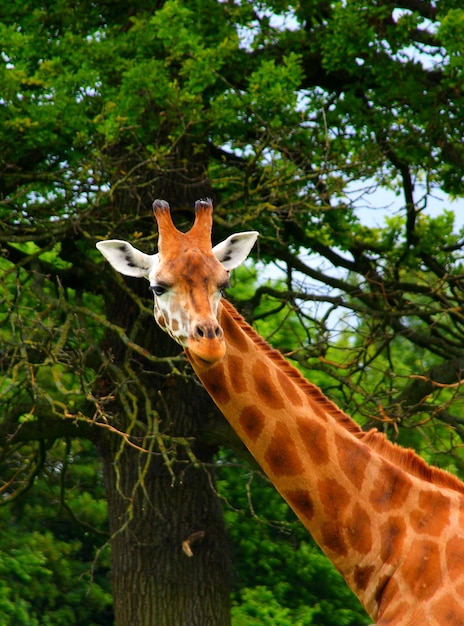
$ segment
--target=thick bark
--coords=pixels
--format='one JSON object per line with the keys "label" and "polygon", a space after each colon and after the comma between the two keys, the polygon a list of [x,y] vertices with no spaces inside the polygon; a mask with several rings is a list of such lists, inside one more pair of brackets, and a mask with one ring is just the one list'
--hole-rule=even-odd
{"label": "thick bark", "polygon": [[214,478],[204,466],[177,465],[175,482],[160,457],[152,457],[149,469],[141,484],[137,484],[140,479],[141,466],[146,460],[140,453],[127,447],[117,462],[109,449],[104,456],[104,470],[112,538],[111,572],[116,626],[227,626],[230,622],[229,591],[229,567],[221,508],[214,490]]}
{"label": "thick bark", "polygon": [[[215,489],[213,462],[216,445],[202,443],[201,431],[217,410],[185,362],[185,371],[173,373],[161,358],[159,366],[135,353],[129,354],[116,334],[108,334],[103,342],[112,362],[101,378],[100,392],[115,398],[106,408],[108,422],[120,431],[130,433],[130,442],[151,450],[143,453],[119,435],[102,430],[97,443],[103,460],[111,536],[111,571],[116,626],[228,626],[230,622],[230,591],[228,546],[220,501]],[[109,289],[108,318],[126,330],[129,336],[153,355],[166,357],[182,350],[147,316],[140,312],[127,291],[119,290],[115,285]],[[146,298],[146,283],[128,280],[129,286],[140,290],[139,298]]]}

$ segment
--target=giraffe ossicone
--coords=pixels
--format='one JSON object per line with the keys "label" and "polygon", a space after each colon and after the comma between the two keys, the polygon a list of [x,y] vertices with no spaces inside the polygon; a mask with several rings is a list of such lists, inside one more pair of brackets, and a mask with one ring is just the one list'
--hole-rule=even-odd
{"label": "giraffe ossicone", "polygon": [[195,222],[190,232],[182,233],[174,227],[167,202],[159,200],[153,204],[159,231],[159,252],[153,255],[140,252],[123,240],[100,241],[96,246],[117,271],[130,276],[147,278],[154,295],[154,313],[157,323],[185,348],[187,356],[207,391],[275,486],[338,569],[378,626],[464,626],[464,484],[451,474],[428,465],[413,452],[396,446],[375,430],[363,432],[357,424],[265,342],[220,294],[229,281],[229,271],[245,260],[257,238],[255,231],[233,235],[214,248],[211,244],[212,206],[210,201],[197,201]]}

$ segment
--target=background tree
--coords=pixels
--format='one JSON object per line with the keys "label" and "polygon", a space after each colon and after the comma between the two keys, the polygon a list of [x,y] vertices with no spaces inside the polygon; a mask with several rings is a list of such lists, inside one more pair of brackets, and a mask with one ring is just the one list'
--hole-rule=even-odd
{"label": "background tree", "polygon": [[[101,517],[76,515],[74,509],[89,508],[68,492],[63,476],[89,441],[102,459],[100,476],[105,486],[111,540],[111,570],[116,624],[227,624],[229,620],[228,554],[212,460],[220,444],[237,448],[237,443],[192,376],[176,346],[153,324],[150,300],[135,281],[124,280],[103,263],[93,245],[107,236],[129,239],[150,253],[156,246],[150,207],[155,196],[169,199],[179,226],[190,224],[192,202],[208,194],[216,200],[216,239],[237,229],[260,230],[259,262],[278,265],[282,281],[236,292],[235,301],[250,320],[364,426],[377,425],[398,441],[417,447],[430,460],[460,472],[464,429],[461,383],[463,366],[462,255],[464,233],[457,230],[446,200],[438,214],[428,211],[435,194],[463,195],[463,79],[464,12],[457,0],[388,2],[246,2],[190,1],[43,3],[35,6],[16,0],[1,8],[0,187],[1,301],[1,422],[3,501],[33,498],[39,478],[59,484],[59,514],[68,520],[75,541],[81,541],[77,518],[106,533]],[[291,598],[271,576],[267,590],[242,592],[245,610],[234,609],[235,620],[252,619],[246,606],[269,603],[270,588],[283,625],[290,609],[294,623],[321,623],[315,593]],[[368,216],[378,207],[379,188],[399,194],[398,207],[385,218]],[[45,610],[48,622],[25,596],[23,610],[40,623],[62,623],[49,605]],[[106,586],[99,578],[100,615],[89,618],[107,624]],[[358,616],[340,614],[335,597],[331,608],[339,623],[360,623]],[[104,536],[89,529],[89,545],[104,546]],[[30,568],[50,572],[49,554]],[[3,593],[7,613],[16,590],[10,587]],[[90,549],[75,559],[91,563]],[[71,608],[65,583],[59,592]],[[266,543],[266,560],[273,560]]]}
{"label": "background tree", "polygon": [[108,577],[108,551],[102,551],[99,559],[95,560],[95,549],[102,546],[108,537],[107,511],[102,484],[95,484],[95,475],[101,472],[91,446],[84,441],[63,440],[47,451],[47,458],[34,487],[26,497],[19,498],[0,509],[0,515],[3,532],[0,541],[0,619],[3,624],[16,624],[20,626],[38,626],[45,623],[57,625],[81,624],[109,626],[113,623],[111,605],[111,586]]}

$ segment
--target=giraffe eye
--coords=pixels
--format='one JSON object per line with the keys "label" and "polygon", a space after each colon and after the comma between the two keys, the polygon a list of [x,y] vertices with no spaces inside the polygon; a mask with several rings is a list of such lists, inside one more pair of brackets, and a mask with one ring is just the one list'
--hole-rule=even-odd
{"label": "giraffe eye", "polygon": [[159,285],[150,285],[149,288],[156,296],[162,296],[166,291],[167,290],[166,287]]}

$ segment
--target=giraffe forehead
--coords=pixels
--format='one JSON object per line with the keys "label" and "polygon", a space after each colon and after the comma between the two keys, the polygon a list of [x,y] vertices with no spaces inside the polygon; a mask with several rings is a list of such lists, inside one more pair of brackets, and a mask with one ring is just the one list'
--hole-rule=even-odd
{"label": "giraffe forehead", "polygon": [[161,259],[156,271],[156,276],[157,280],[182,288],[184,286],[193,289],[197,286],[204,288],[210,285],[216,289],[218,285],[228,279],[228,273],[225,269],[212,253],[206,253],[202,251],[193,249],[188,249],[176,255]]}

